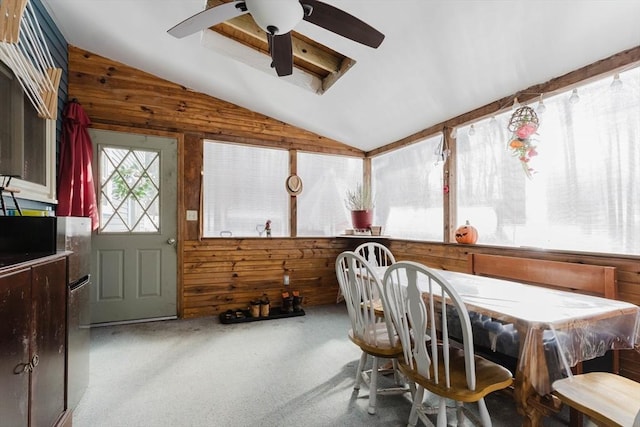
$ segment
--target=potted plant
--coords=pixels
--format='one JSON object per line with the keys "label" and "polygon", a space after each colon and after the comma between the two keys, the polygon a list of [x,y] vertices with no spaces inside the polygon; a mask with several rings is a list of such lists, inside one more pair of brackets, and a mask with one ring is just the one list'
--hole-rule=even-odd
{"label": "potted plant", "polygon": [[357,230],[367,230],[371,227],[373,219],[373,215],[374,201],[370,189],[359,183],[355,189],[356,190],[347,190],[345,202],[347,207],[351,212],[353,227]]}

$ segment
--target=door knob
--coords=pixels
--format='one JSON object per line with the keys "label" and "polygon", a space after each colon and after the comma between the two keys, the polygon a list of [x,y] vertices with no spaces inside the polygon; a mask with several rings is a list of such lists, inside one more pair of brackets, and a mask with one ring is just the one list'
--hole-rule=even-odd
{"label": "door knob", "polygon": [[167,243],[171,245],[175,245],[176,243],[176,239],[174,238],[169,238],[167,241]]}

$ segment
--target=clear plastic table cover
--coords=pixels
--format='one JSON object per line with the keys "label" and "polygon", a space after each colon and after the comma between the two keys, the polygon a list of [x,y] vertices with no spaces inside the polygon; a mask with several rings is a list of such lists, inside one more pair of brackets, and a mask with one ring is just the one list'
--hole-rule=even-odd
{"label": "clear plastic table cover", "polygon": [[[518,329],[526,332],[519,360],[520,370],[538,372],[529,379],[539,394],[549,394],[553,380],[571,375],[570,368],[579,362],[601,356],[611,349],[635,349],[640,351],[640,308],[630,303],[593,296],[462,273],[437,270],[440,275],[452,284],[470,310],[476,311],[506,323],[513,323]],[[555,352],[544,352],[544,347],[555,341]],[[546,373],[539,370],[540,366],[546,366]],[[540,357],[546,357],[545,361],[535,360]],[[555,354],[556,360],[548,360]]]}
{"label": "clear plastic table cover", "polygon": [[593,296],[463,273],[440,270],[434,270],[452,285],[463,300],[468,310],[483,314],[506,324],[513,324],[520,335],[525,337],[519,354],[518,369],[528,377],[537,392],[544,395],[551,392],[551,384],[556,379],[571,375],[570,368],[580,362],[601,356],[611,349],[634,349],[640,352],[640,307],[630,303]]}

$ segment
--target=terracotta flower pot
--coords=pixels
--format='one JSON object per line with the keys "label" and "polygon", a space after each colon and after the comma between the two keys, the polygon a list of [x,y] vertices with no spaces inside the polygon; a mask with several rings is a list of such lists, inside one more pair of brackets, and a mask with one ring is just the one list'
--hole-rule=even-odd
{"label": "terracotta flower pot", "polygon": [[361,210],[357,211],[351,211],[352,220],[353,228],[359,230],[365,230],[370,228],[372,224],[373,220],[373,210]]}

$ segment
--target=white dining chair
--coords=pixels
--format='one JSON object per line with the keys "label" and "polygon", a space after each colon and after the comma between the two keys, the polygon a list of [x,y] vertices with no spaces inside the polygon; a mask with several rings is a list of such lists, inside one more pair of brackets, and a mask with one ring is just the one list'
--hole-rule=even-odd
{"label": "white dining chair", "polygon": [[[363,380],[370,386],[368,411],[371,415],[376,413],[376,400],[378,394],[391,394],[404,393],[410,390],[402,384],[395,387],[378,389],[379,359],[395,359],[402,354],[402,348],[392,323],[387,319],[380,321],[376,311],[379,300],[377,296],[381,291],[381,281],[373,272],[370,265],[361,257],[353,252],[346,251],[340,254],[336,260],[336,272],[339,285],[343,293],[352,327],[348,333],[349,339],[361,348],[362,353],[357,369],[354,390],[358,391]],[[369,356],[373,357],[371,370],[364,370]]]}
{"label": "white dining chair", "polygon": [[[377,242],[365,242],[356,247],[353,252],[361,256],[373,267],[382,267],[391,265],[395,262],[395,258],[390,250],[383,245]],[[340,288],[338,291],[336,302],[339,303],[343,300],[343,295]]]}
{"label": "white dining chair", "polygon": [[[399,359],[399,368],[409,381],[416,384],[408,426],[415,426],[419,418],[427,426],[433,425],[427,416],[428,410],[422,403],[425,389],[438,396],[437,427],[447,426],[447,411],[446,398],[455,401],[458,425],[462,425],[466,417],[476,425],[491,426],[491,420],[483,397],[492,392],[509,387],[513,381],[511,373],[506,368],[474,354],[473,336],[468,312],[460,297],[447,281],[436,272],[423,265],[413,262],[397,262],[387,269],[383,283],[383,302],[385,309],[385,318],[391,318],[401,341],[404,357]],[[454,310],[458,316],[462,330],[462,347],[449,340],[447,319]],[[478,402],[480,420],[463,405],[469,402]]]}
{"label": "white dining chair", "polygon": [[390,266],[396,262],[395,258],[391,251],[385,246],[377,242],[366,242],[359,245],[354,251],[354,252],[362,257],[373,266],[377,267]]}

